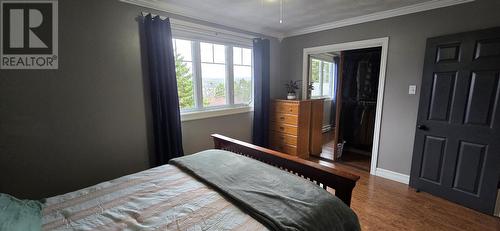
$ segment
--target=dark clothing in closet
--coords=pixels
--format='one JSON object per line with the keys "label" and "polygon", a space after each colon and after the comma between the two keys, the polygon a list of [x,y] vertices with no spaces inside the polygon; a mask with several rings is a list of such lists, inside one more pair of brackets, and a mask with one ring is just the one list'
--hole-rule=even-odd
{"label": "dark clothing in closet", "polygon": [[381,48],[372,48],[368,49],[344,51],[342,95],[342,104],[340,124],[341,138],[346,141],[346,146],[371,152],[374,128],[376,104],[377,99],[381,52]]}

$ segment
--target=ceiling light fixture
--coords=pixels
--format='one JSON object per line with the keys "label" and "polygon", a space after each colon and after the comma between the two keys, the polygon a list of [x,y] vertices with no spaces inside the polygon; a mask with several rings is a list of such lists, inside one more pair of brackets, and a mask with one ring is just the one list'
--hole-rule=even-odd
{"label": "ceiling light fixture", "polygon": [[280,0],[280,16],[279,23],[282,24],[283,22],[283,0]]}
{"label": "ceiling light fixture", "polygon": [[[284,8],[284,0],[279,0],[279,5],[280,3],[279,8],[280,6],[279,11],[280,9],[279,22],[281,24],[283,24]],[[265,2],[270,3],[274,3],[278,0],[261,0],[261,7],[265,7]]]}

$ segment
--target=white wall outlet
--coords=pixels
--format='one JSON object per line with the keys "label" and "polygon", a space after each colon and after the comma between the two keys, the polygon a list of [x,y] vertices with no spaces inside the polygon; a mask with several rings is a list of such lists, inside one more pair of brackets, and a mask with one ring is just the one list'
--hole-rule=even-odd
{"label": "white wall outlet", "polygon": [[416,93],[416,85],[409,85],[408,94],[411,95],[415,95]]}

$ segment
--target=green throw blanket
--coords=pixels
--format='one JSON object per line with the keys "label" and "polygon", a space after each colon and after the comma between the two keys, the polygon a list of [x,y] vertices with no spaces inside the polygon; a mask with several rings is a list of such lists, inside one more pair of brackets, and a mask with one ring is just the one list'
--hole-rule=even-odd
{"label": "green throw blanket", "polygon": [[38,201],[32,200],[21,200],[14,197],[6,194],[0,193],[0,231],[36,231],[41,230],[42,217],[41,213],[42,207],[42,203]]}
{"label": "green throw blanket", "polygon": [[277,168],[247,157],[221,150],[207,150],[188,156],[172,159],[170,163],[193,175],[207,184],[213,187],[231,200],[239,207],[272,230],[360,230],[359,222],[355,213],[339,199],[313,183],[307,180]]}

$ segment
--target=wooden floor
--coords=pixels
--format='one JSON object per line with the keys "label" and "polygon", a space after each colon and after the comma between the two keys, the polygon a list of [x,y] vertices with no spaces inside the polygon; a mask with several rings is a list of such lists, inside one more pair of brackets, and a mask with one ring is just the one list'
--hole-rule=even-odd
{"label": "wooden floor", "polygon": [[371,156],[364,155],[352,152],[346,151],[345,151],[340,160],[338,160],[339,163],[360,169],[368,172],[370,171],[371,157]]}
{"label": "wooden floor", "polygon": [[361,224],[362,230],[402,230],[406,231],[415,230],[429,231],[440,230],[476,230],[487,231],[491,230],[500,231],[500,218],[489,216],[423,192],[418,193],[404,184],[371,175],[366,171],[337,163],[333,163],[314,158],[311,160],[327,166],[335,165],[337,167],[361,176],[354,190],[351,207],[357,214]]}
{"label": "wooden floor", "polygon": [[[351,152],[344,150],[342,157],[338,161],[346,165],[357,168],[367,171],[370,171],[371,156],[364,155],[353,152]],[[328,160],[334,160],[334,146],[335,146],[333,141],[334,137],[333,131],[327,132],[323,133],[322,140],[323,142],[322,153],[319,154],[319,157]]]}
{"label": "wooden floor", "polygon": [[323,144],[322,149],[322,153],[319,154],[321,158],[323,158],[329,160],[333,160],[334,158],[334,146],[333,141],[334,135],[333,131],[328,131],[330,132],[324,132],[322,135],[322,142]]}

